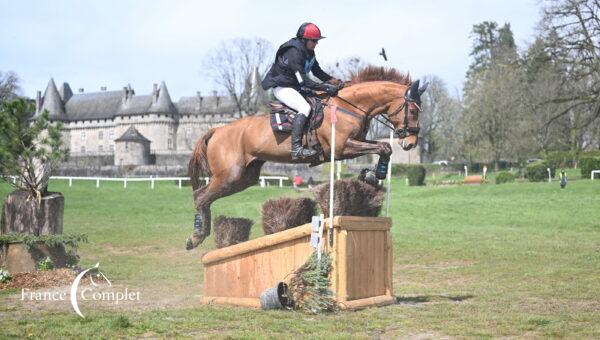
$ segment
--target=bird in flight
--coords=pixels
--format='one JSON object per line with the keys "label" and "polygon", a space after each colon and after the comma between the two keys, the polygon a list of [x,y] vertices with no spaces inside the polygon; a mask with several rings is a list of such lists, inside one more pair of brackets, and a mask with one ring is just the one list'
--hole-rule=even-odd
{"label": "bird in flight", "polygon": [[382,56],[385,61],[387,61],[387,57],[386,52],[384,48],[382,48],[380,53],[378,54]]}

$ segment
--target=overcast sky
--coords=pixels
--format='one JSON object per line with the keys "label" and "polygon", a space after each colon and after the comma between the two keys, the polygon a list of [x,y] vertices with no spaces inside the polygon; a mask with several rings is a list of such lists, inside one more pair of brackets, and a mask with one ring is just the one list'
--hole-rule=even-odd
{"label": "overcast sky", "polygon": [[277,46],[293,36],[301,22],[310,21],[318,24],[326,38],[317,46],[317,58],[324,65],[345,57],[357,56],[376,64],[385,64],[378,54],[382,46],[386,48],[389,58],[386,64],[411,73],[415,77],[433,73],[445,80],[452,91],[460,90],[469,64],[470,36],[472,25],[489,19],[501,23],[510,22],[518,45],[522,48],[533,39],[540,12],[539,0],[371,1],[226,1],[126,1],[122,0],[84,1],[30,1],[0,0],[0,71],[14,71],[20,76],[24,95],[34,97],[37,90],[44,90],[51,76],[57,83],[68,82],[73,90],[84,87],[86,92],[98,91],[102,85],[114,90],[130,83],[139,95],[151,92],[152,84],[165,80],[174,101],[199,91],[207,94],[215,88],[202,71],[202,58],[222,40],[238,37],[263,37]]}

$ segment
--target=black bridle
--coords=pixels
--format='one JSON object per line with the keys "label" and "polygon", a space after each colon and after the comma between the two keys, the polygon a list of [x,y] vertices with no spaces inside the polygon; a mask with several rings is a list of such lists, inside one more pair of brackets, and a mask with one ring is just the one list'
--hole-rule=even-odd
{"label": "black bridle", "polygon": [[[418,135],[420,131],[418,120],[416,127],[410,127],[409,124],[408,113],[409,115],[409,107],[408,103],[413,102],[420,113],[421,109],[420,106],[408,94],[410,88],[408,86],[404,95],[404,100],[403,104],[399,106],[396,110],[387,116],[381,113],[374,117],[373,118],[385,126],[389,128],[394,131],[394,136],[402,139],[407,137],[411,135]],[[391,117],[398,114],[401,110],[404,110],[403,124],[401,128],[395,129],[392,122],[388,117]],[[367,115],[369,114],[368,111],[361,108],[353,103],[342,97],[338,96],[335,97],[346,103],[359,110]],[[379,116],[383,117],[386,122],[384,122],[378,119]],[[352,113],[354,112],[348,111],[348,113],[352,114],[356,116],[357,115]],[[347,110],[341,109],[342,113]]]}

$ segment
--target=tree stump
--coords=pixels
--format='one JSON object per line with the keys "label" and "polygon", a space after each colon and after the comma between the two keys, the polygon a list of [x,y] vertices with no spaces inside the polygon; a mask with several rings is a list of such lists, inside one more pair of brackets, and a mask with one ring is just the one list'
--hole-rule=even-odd
{"label": "tree stump", "polygon": [[62,234],[63,230],[64,197],[61,193],[53,192],[41,198],[41,203],[38,205],[35,198],[28,199],[28,193],[24,191],[14,191],[6,197],[3,207],[0,228],[0,234],[14,233],[38,235]]}
{"label": "tree stump", "polygon": [[56,247],[51,247],[39,241],[32,249],[28,249],[26,245],[20,242],[13,242],[4,245],[0,245],[0,266],[6,267],[9,273],[15,273],[32,272],[36,270],[38,262],[48,256],[52,261],[54,268],[63,268],[67,266],[69,259],[69,257],[64,246],[60,245]]}

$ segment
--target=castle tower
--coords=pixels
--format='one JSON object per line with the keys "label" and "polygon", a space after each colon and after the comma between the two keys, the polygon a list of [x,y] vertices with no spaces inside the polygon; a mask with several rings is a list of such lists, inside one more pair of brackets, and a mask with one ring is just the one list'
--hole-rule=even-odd
{"label": "castle tower", "polygon": [[55,120],[66,120],[67,118],[64,104],[57,89],[53,79],[51,78],[45,91],[44,95],[41,99],[41,105],[38,104],[38,112],[36,112],[36,116],[37,115],[41,114],[44,110],[48,110],[50,115],[50,119]]}

